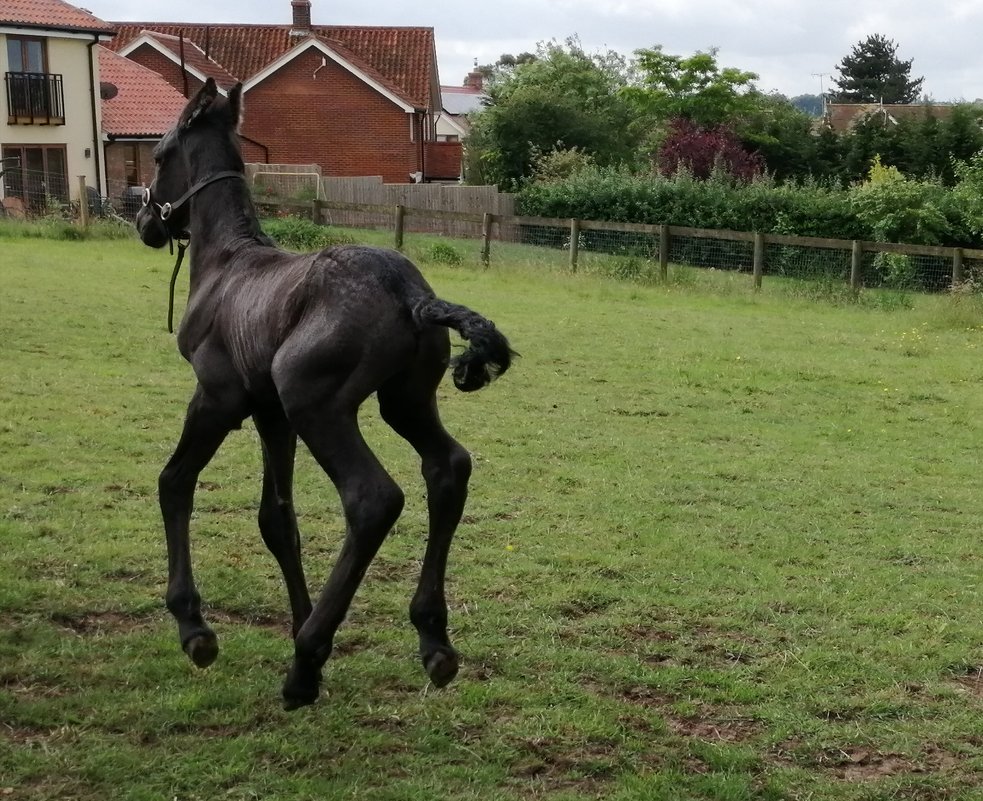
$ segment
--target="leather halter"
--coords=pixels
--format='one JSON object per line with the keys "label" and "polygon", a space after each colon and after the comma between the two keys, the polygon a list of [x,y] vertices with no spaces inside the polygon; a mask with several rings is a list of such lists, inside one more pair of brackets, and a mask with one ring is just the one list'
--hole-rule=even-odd
{"label": "leather halter", "polygon": [[245,181],[245,176],[241,171],[229,170],[215,173],[195,183],[176,201],[159,204],[153,202],[150,187],[144,189],[142,200],[143,205],[156,207],[157,215],[162,222],[166,222],[174,212],[181,207],[203,188],[214,182],[228,178],[239,178]]}
{"label": "leather halter", "polygon": [[190,235],[187,230],[175,235],[166,224],[173,212],[181,207],[203,188],[217,181],[229,178],[239,178],[245,180],[245,175],[238,171],[230,170],[217,172],[193,184],[177,201],[160,204],[153,202],[150,187],[145,187],[142,198],[142,206],[147,207],[155,207],[156,215],[165,226],[169,237],[172,255],[175,239],[178,246],[178,254],[169,285],[168,317],[167,324],[169,333],[173,333],[173,322],[174,294],[176,282],[186,251],[190,243]]}

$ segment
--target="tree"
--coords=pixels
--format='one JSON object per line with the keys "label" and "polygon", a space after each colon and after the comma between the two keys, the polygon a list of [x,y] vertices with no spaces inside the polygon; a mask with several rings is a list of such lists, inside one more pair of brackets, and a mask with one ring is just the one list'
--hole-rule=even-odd
{"label": "tree", "polygon": [[517,65],[529,63],[536,60],[536,56],[528,52],[522,52],[518,56],[508,53],[502,54],[494,64],[488,64],[476,66],[474,71],[480,74],[486,82],[492,80],[497,74],[512,71]]}
{"label": "tree", "polygon": [[766,169],[776,179],[804,178],[821,174],[817,157],[817,143],[813,129],[814,119],[780,94],[764,94],[753,92],[750,99],[757,100],[750,111],[733,126],[747,150],[757,153],[763,158]]}
{"label": "tree", "polygon": [[812,117],[822,117],[824,110],[822,96],[817,94],[802,94],[791,98],[789,102],[796,108]]}
{"label": "tree", "polygon": [[601,166],[628,162],[636,156],[636,142],[629,133],[630,107],[619,91],[627,83],[630,66],[617,54],[591,55],[584,52],[574,37],[561,44],[554,42],[539,45],[535,58],[513,64],[503,63],[493,71],[487,89],[489,106],[474,116],[467,144],[466,176],[470,183],[494,183],[505,189],[513,189],[533,174],[537,162],[552,151],[576,149]]}
{"label": "tree", "polygon": [[834,102],[851,103],[873,103],[882,102],[887,104],[912,103],[918,99],[924,78],[911,79],[910,74],[913,60],[901,61],[897,56],[897,43],[875,33],[853,47],[850,54],[844,57],[837,67],[841,77],[832,79],[840,91],[833,93]]}
{"label": "tree", "polygon": [[672,124],[659,149],[657,163],[658,172],[669,177],[684,169],[699,179],[707,179],[718,169],[733,177],[747,181],[762,173],[764,161],[759,155],[750,153],[744,148],[736,135],[725,126],[704,127],[684,118],[677,118]]}
{"label": "tree", "polygon": [[753,82],[758,76],[754,73],[732,68],[720,68],[716,61],[716,48],[686,58],[665,53],[660,46],[635,51],[640,81],[623,89],[623,94],[631,103],[641,118],[661,122],[682,118],[701,126],[717,126],[730,123],[753,107],[755,100],[749,95]]}

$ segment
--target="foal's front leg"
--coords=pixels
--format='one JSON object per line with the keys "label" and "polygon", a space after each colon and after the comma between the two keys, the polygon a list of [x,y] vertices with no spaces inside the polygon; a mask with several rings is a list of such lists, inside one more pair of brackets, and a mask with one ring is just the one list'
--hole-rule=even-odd
{"label": "foal's front leg", "polygon": [[189,524],[193,506],[193,497],[199,474],[211,459],[229,432],[240,425],[242,419],[209,398],[199,384],[189,404],[182,434],[176,450],[159,476],[159,502],[163,517],[167,543],[169,580],[166,598],[167,607],[177,621],[182,648],[197,666],[203,668],[211,664],[218,655],[217,637],[202,618],[200,597],[194,582],[190,557]]}

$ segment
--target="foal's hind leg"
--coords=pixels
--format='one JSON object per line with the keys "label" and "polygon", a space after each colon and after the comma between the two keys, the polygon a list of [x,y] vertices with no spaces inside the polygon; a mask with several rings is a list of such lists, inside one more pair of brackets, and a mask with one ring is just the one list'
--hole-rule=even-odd
{"label": "foal's hind leg", "polygon": [[193,506],[193,496],[199,474],[211,459],[229,432],[241,424],[242,416],[210,399],[199,385],[189,405],[182,434],[176,450],[159,476],[159,500],[164,522],[167,543],[169,579],[166,597],[167,606],[177,621],[182,648],[198,667],[206,667],[214,661],[218,653],[217,638],[202,618],[200,597],[194,582],[190,557],[189,524]]}
{"label": "foal's hind leg", "polygon": [[418,632],[422,662],[432,682],[443,688],[458,672],[458,655],[450,642],[447,630],[448,614],[444,590],[447,561],[450,545],[463,512],[471,469],[471,460],[467,451],[446,432],[439,418],[433,388],[407,385],[388,385],[378,392],[381,414],[387,423],[413,446],[422,459],[421,469],[426,483],[429,518],[429,537],[417,589],[410,606],[410,618]]}
{"label": "foal's hind leg", "polygon": [[292,633],[294,638],[311,612],[311,603],[302,565],[300,538],[293,503],[293,474],[297,436],[280,409],[255,414],[253,418],[263,446],[264,476],[262,497],[259,513],[259,526],[265,543],[279,564],[287,590],[292,614]]}
{"label": "foal's hind leg", "polygon": [[286,709],[293,709],[315,702],[319,692],[320,671],[332,651],[334,634],[344,618],[354,595],[379,547],[402,510],[404,499],[403,493],[381,465],[366,444],[358,428],[355,408],[342,408],[327,402],[289,412],[290,419],[302,439],[336,486],[342,501],[346,522],[346,534],[339,557],[310,615],[295,638],[295,659],[284,684],[283,693]]}

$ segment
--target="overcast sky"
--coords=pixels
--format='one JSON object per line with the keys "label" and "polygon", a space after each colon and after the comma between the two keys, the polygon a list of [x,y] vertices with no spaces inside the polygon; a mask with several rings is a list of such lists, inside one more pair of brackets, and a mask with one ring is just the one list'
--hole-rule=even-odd
{"label": "overcast sky", "polygon": [[[312,0],[312,21],[316,24],[433,26],[442,85],[460,85],[474,63],[494,63],[502,53],[535,52],[537,43],[577,35],[588,53],[612,50],[627,56],[639,48],[661,45],[667,53],[685,56],[716,46],[719,65],[753,71],[760,76],[756,86],[763,91],[778,91],[786,95],[815,94],[830,87],[837,65],[853,46],[871,34],[880,34],[896,41],[901,60],[913,59],[911,77],[924,77],[923,91],[937,101],[972,100],[983,97],[983,0],[825,0],[821,2],[794,2],[790,0],[440,0],[372,0],[358,3]],[[102,20],[237,23],[290,23],[290,0],[171,0],[151,3],[144,0],[84,0],[81,4]]]}

